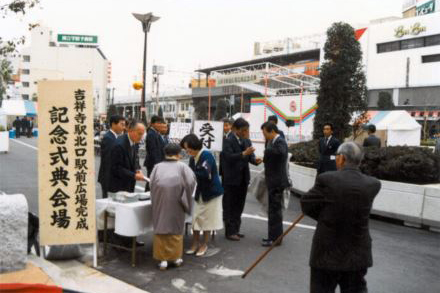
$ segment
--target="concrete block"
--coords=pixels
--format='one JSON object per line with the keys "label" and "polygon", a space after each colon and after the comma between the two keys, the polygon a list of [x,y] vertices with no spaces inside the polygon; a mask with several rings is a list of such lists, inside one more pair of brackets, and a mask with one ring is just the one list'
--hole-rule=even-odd
{"label": "concrete block", "polygon": [[21,194],[11,194],[13,195],[0,194],[0,231],[1,235],[0,256],[0,273],[25,269],[27,260],[27,250],[28,218],[28,205],[25,196]]}
{"label": "concrete block", "polygon": [[379,193],[376,197],[373,204],[372,214],[375,214],[405,221],[405,225],[416,227],[420,227],[422,220],[422,214],[424,199],[424,186],[422,185],[411,184],[381,180],[382,184],[382,187]]}
{"label": "concrete block", "polygon": [[316,169],[306,167],[298,165],[294,163],[290,163],[289,171],[290,173],[290,177],[292,181],[292,189],[297,192],[301,194],[307,192],[314,185],[316,176]]}
{"label": "concrete block", "polygon": [[430,226],[430,230],[438,232],[440,229],[440,184],[435,185],[430,185],[425,187],[425,200],[423,208],[422,216],[422,220],[423,224]]}

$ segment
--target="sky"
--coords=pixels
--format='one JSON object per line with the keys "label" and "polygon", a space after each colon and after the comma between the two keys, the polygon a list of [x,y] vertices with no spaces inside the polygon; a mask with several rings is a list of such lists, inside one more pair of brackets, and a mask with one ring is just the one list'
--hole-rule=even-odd
{"label": "sky", "polygon": [[[254,41],[269,41],[318,33],[324,33],[333,22],[344,21],[356,26],[367,24],[370,20],[392,16],[401,16],[403,0],[41,0],[40,7],[33,9],[23,17],[17,17],[11,14],[6,19],[0,19],[0,37],[5,38],[27,34],[27,23],[41,21],[56,33],[98,35],[101,50],[112,63],[112,78],[116,96],[134,93],[130,89],[133,82],[141,79],[144,37],[140,22],[132,16],[131,12],[144,13],[151,12],[161,18],[153,24],[148,36],[147,67],[147,92],[151,79],[151,68],[153,64],[165,66],[165,73],[161,80],[161,89],[171,90],[186,87],[195,70],[202,68],[252,59]],[[9,1],[0,0],[0,4]]]}

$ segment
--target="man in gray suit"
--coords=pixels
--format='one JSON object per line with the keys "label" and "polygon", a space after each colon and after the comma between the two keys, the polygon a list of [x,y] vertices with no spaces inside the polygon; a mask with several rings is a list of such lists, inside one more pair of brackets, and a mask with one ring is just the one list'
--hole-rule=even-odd
{"label": "man in gray suit", "polygon": [[353,142],[346,142],[339,147],[336,154],[336,163],[338,171],[331,171],[320,174],[317,178],[314,187],[301,198],[302,209],[305,214],[318,221],[312,244],[310,259],[311,275],[311,293],[334,292],[339,284],[342,293],[368,292],[365,278],[368,268],[372,266],[372,256],[371,239],[369,231],[369,217],[373,202],[381,187],[380,181],[375,178],[362,174],[358,167],[363,157],[363,148]]}
{"label": "man in gray suit", "polygon": [[372,146],[380,148],[381,146],[381,142],[379,138],[375,136],[376,128],[374,124],[370,124],[368,127],[368,132],[369,136],[368,137],[364,139],[363,146],[364,147],[372,147]]}

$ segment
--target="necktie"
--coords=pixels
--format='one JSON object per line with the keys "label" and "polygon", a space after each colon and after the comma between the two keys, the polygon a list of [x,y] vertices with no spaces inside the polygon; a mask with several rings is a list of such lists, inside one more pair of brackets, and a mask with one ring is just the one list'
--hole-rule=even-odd
{"label": "necktie", "polygon": [[325,140],[325,144],[327,147],[329,140],[329,138],[326,138]]}
{"label": "necktie", "polygon": [[133,163],[135,160],[135,146],[134,143],[131,147],[131,151],[132,159]]}

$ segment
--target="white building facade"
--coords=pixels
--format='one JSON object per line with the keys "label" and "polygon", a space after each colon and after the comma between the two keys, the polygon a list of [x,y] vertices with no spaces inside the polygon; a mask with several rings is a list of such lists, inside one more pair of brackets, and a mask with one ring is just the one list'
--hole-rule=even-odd
{"label": "white building facade", "polygon": [[364,62],[367,78],[367,84],[369,91],[369,106],[376,106],[379,92],[384,91],[391,93],[395,105],[431,106],[440,105],[440,13],[433,13],[425,15],[400,19],[387,22],[369,25],[365,30],[359,40],[362,46]]}
{"label": "white building facade", "polygon": [[44,26],[40,26],[32,29],[30,46],[25,48],[21,52],[19,66],[21,87],[19,86],[20,95],[22,99],[29,100],[38,99],[38,81],[43,80],[91,80],[93,84],[94,108],[95,117],[102,116],[106,113],[108,98],[108,84],[110,80],[109,73],[111,69],[109,62],[99,47],[97,36],[70,35],[62,34],[54,35],[50,28]]}

